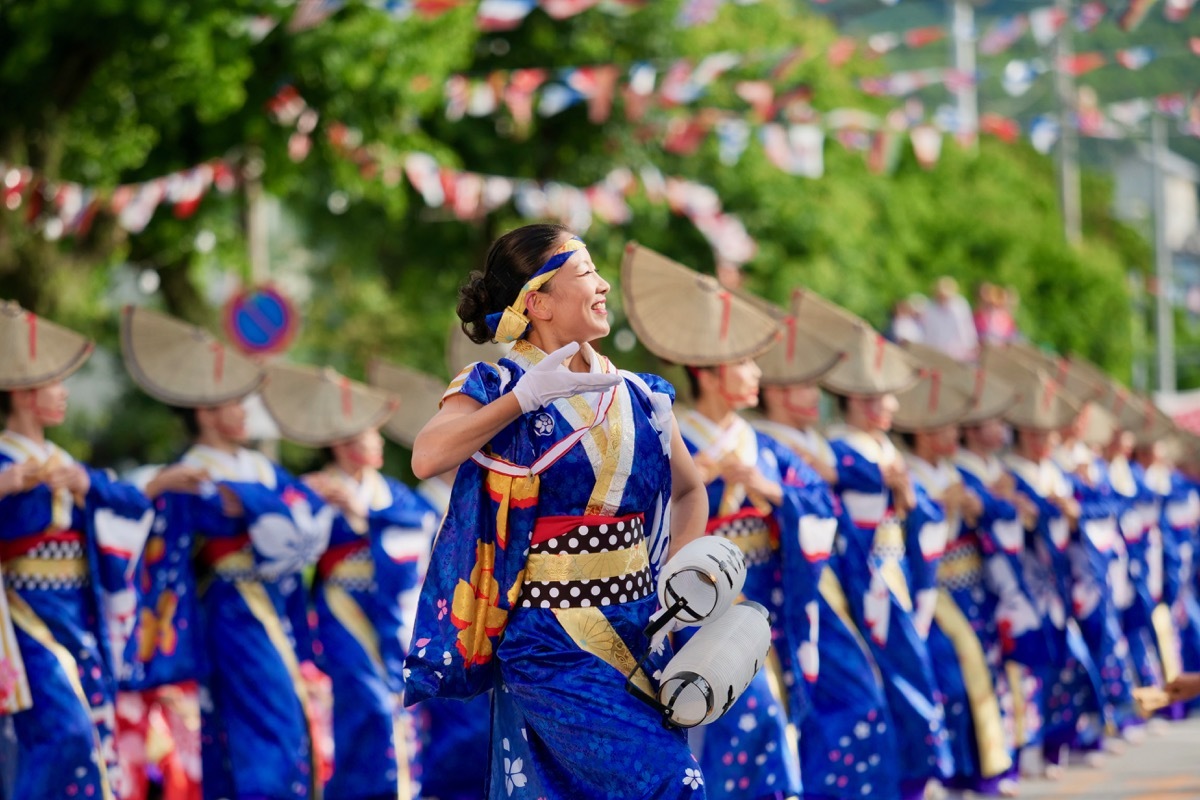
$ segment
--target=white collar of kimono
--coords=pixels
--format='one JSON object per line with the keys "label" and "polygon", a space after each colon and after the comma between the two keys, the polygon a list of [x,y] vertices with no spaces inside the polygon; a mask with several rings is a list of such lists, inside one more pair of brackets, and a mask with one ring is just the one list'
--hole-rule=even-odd
{"label": "white collar of kimono", "polygon": [[1060,496],[1068,494],[1065,477],[1059,468],[1052,459],[1045,459],[1039,462],[1029,460],[1014,453],[1010,453],[1005,458],[1005,464],[1028,483],[1043,497]]}
{"label": "white collar of kimono", "polygon": [[885,436],[878,438],[874,435],[864,430],[843,424],[839,424],[831,427],[828,433],[828,439],[842,441],[856,451],[863,459],[882,467],[894,462],[898,455],[897,451],[893,443]]}
{"label": "white collar of kimono", "polygon": [[386,482],[377,470],[370,468],[364,468],[362,480],[359,481],[336,465],[330,465],[326,471],[333,479],[341,482],[352,490],[357,500],[365,504],[369,509],[377,511],[385,509],[391,506],[393,501],[390,490]]}
{"label": "white collar of kimono", "polygon": [[1002,477],[1004,468],[1003,462],[995,455],[982,456],[965,448],[960,448],[956,454],[954,460],[957,465],[990,486]]}
{"label": "white collar of kimono", "polygon": [[681,433],[686,438],[699,446],[699,453],[719,462],[732,453],[744,464],[753,465],[758,461],[757,439],[752,426],[743,418],[735,414],[731,416],[730,422],[724,427],[705,416],[695,409],[688,409],[678,417]]}
{"label": "white collar of kimono", "polygon": [[752,422],[753,427],[785,444],[800,455],[815,459],[828,466],[834,466],[834,457],[828,444],[815,428],[802,429],[765,419],[757,419]]}
{"label": "white collar of kimono", "polygon": [[1137,486],[1130,463],[1124,455],[1118,455],[1109,463],[1109,477],[1114,490],[1123,496],[1129,498],[1137,495]]}
{"label": "white collar of kimono", "polygon": [[1094,484],[1099,478],[1097,472],[1095,455],[1087,445],[1080,441],[1076,441],[1070,445],[1060,446],[1054,450],[1053,459],[1059,467],[1065,472],[1077,473],[1081,467],[1085,469],[1088,480]]}
{"label": "white collar of kimono", "polygon": [[275,473],[270,461],[265,455],[245,448],[239,448],[236,453],[229,453],[207,445],[195,444],[185,454],[182,461],[187,464],[205,469],[213,479],[234,481],[255,482],[272,489],[275,487]]}
{"label": "white collar of kimono", "polygon": [[904,454],[904,459],[917,480],[930,496],[939,501],[947,489],[951,486],[961,482],[961,478],[951,462],[947,459],[941,459],[935,465],[918,456],[910,452]]}
{"label": "white collar of kimono", "polygon": [[[526,340],[522,339],[514,342],[513,347],[505,357],[527,370],[541,362],[547,354],[537,347]],[[611,373],[617,370],[608,359],[599,355],[589,343],[581,343],[579,351],[579,355],[583,357],[589,366],[589,373]]]}
{"label": "white collar of kimono", "polygon": [[11,430],[5,429],[0,435],[0,452],[2,452],[16,463],[21,463],[27,460],[31,460],[40,465],[55,455],[63,465],[74,463],[74,459],[64,450],[49,440],[39,443],[23,435]]}

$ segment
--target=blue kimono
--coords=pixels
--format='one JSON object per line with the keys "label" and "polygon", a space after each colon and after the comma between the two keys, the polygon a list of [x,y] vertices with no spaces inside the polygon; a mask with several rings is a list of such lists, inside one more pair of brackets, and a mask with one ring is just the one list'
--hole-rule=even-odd
{"label": "blue kimono", "polygon": [[[482,800],[486,791],[491,720],[491,694],[486,692],[469,700],[445,699],[437,698],[424,701],[412,709],[419,738],[420,777],[423,797],[433,800]],[[448,511],[452,487],[438,477],[420,483],[416,491],[432,506],[440,520]]]}
{"label": "blue kimono", "polygon": [[1075,590],[1072,568],[1072,533],[1068,521],[1051,498],[1069,495],[1073,489],[1060,469],[1050,459],[1037,464],[1011,453],[1004,461],[1016,483],[1016,490],[1036,504],[1038,516],[1027,536],[1024,577],[1044,620],[1051,643],[1051,660],[1038,669],[1042,685],[1043,751],[1048,762],[1059,763],[1065,746],[1091,747],[1100,745],[1102,716],[1100,675],[1075,619],[1069,614]]}
{"label": "blue kimono", "polygon": [[[306,798],[317,791],[304,682],[298,664],[312,658],[306,593],[299,570],[314,562],[327,546],[336,510],[260,453],[243,449],[234,455],[196,444],[183,456],[183,463],[207,470],[212,482],[196,494],[166,493],[156,501],[157,514],[142,566],[141,607],[134,637],[130,642],[131,689],[197,680],[202,714],[201,737],[204,798]],[[243,509],[242,517],[226,516],[218,487],[235,494]]]}
{"label": "blue kimono", "polygon": [[[1174,632],[1177,638],[1176,648],[1164,645],[1161,653],[1168,680],[1178,671],[1200,671],[1200,603],[1197,599],[1195,553],[1197,526],[1200,521],[1200,496],[1193,485],[1179,473],[1162,464],[1149,466],[1133,465],[1134,477],[1152,494],[1154,506],[1150,513],[1161,531],[1163,547],[1163,601],[1170,608],[1173,631],[1160,624],[1154,625],[1161,641]],[[1200,703],[1188,704],[1194,707]]]}
{"label": "blue kimono", "polygon": [[[1114,574],[1114,595],[1121,594],[1117,604],[1121,611],[1122,626],[1130,647],[1130,657],[1136,672],[1137,681],[1141,686],[1164,685],[1163,661],[1178,661],[1176,635],[1165,629],[1161,637],[1155,626],[1169,628],[1169,610],[1163,603],[1163,541],[1154,494],[1136,474],[1127,460],[1120,456],[1109,464],[1108,473],[1118,506],[1120,532],[1127,558],[1126,575]],[[1121,585],[1121,578],[1126,578],[1126,586]]]}
{"label": "blue kimono", "polygon": [[[640,691],[656,694],[654,674],[666,664],[670,652],[650,653],[646,672],[634,670],[636,661],[650,646],[644,630],[656,608],[655,580],[669,546],[670,452],[672,387],[659,377],[624,372],[616,389],[561,399],[515,420],[458,469],[450,508],[437,537],[417,613],[414,647],[406,662],[406,703],[437,697],[470,698],[490,688],[493,692],[492,752],[488,793],[492,798],[703,798],[706,781],[681,732],[664,727],[660,714],[625,689],[629,675]],[[465,368],[448,389],[487,405],[506,393],[545,354],[522,339],[498,364],[478,363]],[[593,371],[615,372],[610,362],[584,347]]]}
{"label": "blue kimono", "polygon": [[945,545],[946,529],[939,510],[918,487],[916,506],[903,521],[896,516],[890,489],[884,486],[881,465],[899,457],[889,440],[880,441],[862,431],[844,427],[831,434],[831,444],[837,457],[838,495],[852,523],[845,528],[848,540],[846,557],[840,560],[841,575],[856,621],[867,636],[882,674],[898,742],[902,745],[901,788],[905,796],[918,795],[930,779],[948,779],[954,769],[946,735],[944,714],[926,640],[936,604],[936,569]]}
{"label": "blue kimono", "polygon": [[[942,565],[946,586],[971,620],[986,651],[1001,708],[1009,750],[1014,754],[1024,747],[1040,744],[1042,735],[1040,675],[1053,663],[1054,646],[1049,623],[1027,578],[1026,564],[1031,555],[1027,550],[1026,533],[1014,504],[992,492],[992,487],[1008,473],[1001,461],[995,457],[985,458],[966,450],[960,450],[955,460],[964,485],[982,500],[983,512],[972,530],[964,527],[961,535],[950,544]],[[983,584],[977,583],[972,569],[970,577],[958,568],[961,559],[977,564]],[[979,603],[981,589],[986,599]]]}
{"label": "blue kimono", "polygon": [[[135,487],[112,479],[104,471],[86,468],[91,484],[82,505],[65,489],[53,494],[43,483],[29,491],[0,498],[0,559],[7,584],[7,599],[20,655],[28,676],[29,708],[12,716],[18,744],[14,798],[114,797],[114,785],[119,785],[114,742],[116,681],[123,670],[122,655],[136,603],[132,582],[133,567],[143,546],[153,517],[148,500]],[[11,431],[0,432],[0,471],[20,462],[74,464],[70,456],[52,443],[39,444]],[[7,685],[14,677],[7,673],[2,679]]]}
{"label": "blue kimono", "polygon": [[[949,784],[958,788],[994,794],[1000,780],[1012,767],[996,686],[1000,675],[1000,649],[995,619],[996,599],[985,586],[984,557],[995,550],[988,541],[994,520],[988,518],[986,513],[970,527],[964,519],[946,516],[945,522],[948,532],[946,550],[937,567],[937,592],[928,644],[946,715],[947,736],[954,762],[954,773]],[[911,454],[907,459],[913,477],[945,515],[943,499],[948,491],[967,482],[949,459],[933,465]],[[909,554],[909,560],[927,561],[918,554]],[[979,487],[973,484],[969,489],[982,499]],[[919,574],[919,564],[909,570]]]}
{"label": "blue kimono", "polygon": [[425,501],[401,483],[368,469],[360,482],[333,467],[325,471],[331,480],[340,481],[361,499],[369,511],[366,520],[349,520],[343,512],[334,519],[328,548],[317,564],[317,578],[313,588],[320,655],[316,661],[332,681],[334,754],[333,773],[324,789],[325,800],[354,800],[383,796],[416,797],[420,782],[411,767],[415,754],[410,752],[411,720],[402,712],[403,664],[410,643],[415,605],[434,531],[436,514]]}
{"label": "blue kimono", "polygon": [[[799,474],[811,473],[795,455],[738,417],[725,430],[694,410],[679,416],[679,427],[690,453],[702,454],[718,463],[730,458],[756,467],[767,480],[779,485],[783,498],[779,507],[718,476],[708,484],[709,514],[708,533],[726,537],[740,548],[748,566],[743,595],[766,606],[772,617],[773,657],[724,717],[694,732],[693,743],[713,797],[738,798],[774,797],[778,793],[791,796],[800,793],[800,767],[795,725],[789,729],[789,716],[797,723],[806,716],[809,703],[801,664],[812,661],[814,642],[807,642],[809,603],[815,601],[817,585],[812,571],[802,567],[785,582],[780,538],[800,538],[800,510],[797,500]],[[793,629],[798,640],[795,658],[785,631]]]}
{"label": "blue kimono", "polygon": [[1115,734],[1118,730],[1141,722],[1134,711],[1131,691],[1135,681],[1129,645],[1122,628],[1120,603],[1128,606],[1133,600],[1129,582],[1126,553],[1119,527],[1121,503],[1109,482],[1105,465],[1082,444],[1071,450],[1059,451],[1060,465],[1074,489],[1074,496],[1080,507],[1079,535],[1067,550],[1071,559],[1073,586],[1073,612],[1099,672],[1108,733]]}
{"label": "blue kimono", "polygon": [[[792,478],[784,483],[798,485],[802,511],[799,536],[780,537],[780,553],[783,564],[785,604],[799,605],[803,616],[813,620],[806,635],[799,625],[787,625],[788,647],[779,649],[794,654],[794,685],[806,685],[809,711],[798,720],[793,709],[792,720],[800,729],[800,759],[806,800],[855,800],[864,796],[889,800],[900,798],[898,770],[901,758],[879,670],[855,621],[835,565],[846,556],[847,536],[838,532],[850,523],[828,485],[812,470],[799,463]],[[754,427],[792,449],[794,453],[833,465],[833,452],[816,431],[802,432],[776,424],[757,420]],[[815,598],[807,591],[791,591],[796,584],[803,586],[805,567],[818,588]]]}

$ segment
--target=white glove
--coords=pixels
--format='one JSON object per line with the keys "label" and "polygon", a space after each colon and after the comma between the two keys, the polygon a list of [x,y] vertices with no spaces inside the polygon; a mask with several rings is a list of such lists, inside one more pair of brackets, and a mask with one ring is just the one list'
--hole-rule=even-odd
{"label": "white glove", "polygon": [[518,400],[522,412],[527,413],[537,410],[555,400],[580,394],[605,390],[615,386],[622,380],[618,373],[579,373],[563,368],[562,364],[579,351],[580,343],[572,342],[547,355],[542,361],[524,374],[515,384],[512,393]]}

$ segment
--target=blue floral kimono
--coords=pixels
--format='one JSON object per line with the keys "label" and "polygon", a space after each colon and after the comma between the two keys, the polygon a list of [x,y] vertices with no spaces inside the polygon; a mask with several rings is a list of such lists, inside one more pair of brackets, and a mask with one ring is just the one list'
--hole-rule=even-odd
{"label": "blue floral kimono", "polygon": [[325,800],[354,800],[384,796],[415,797],[420,784],[412,768],[415,755],[409,741],[414,735],[408,714],[402,714],[403,664],[410,643],[415,606],[434,531],[436,513],[423,499],[399,482],[372,470],[365,470],[361,482],[333,467],[325,473],[360,498],[369,510],[366,520],[351,520],[339,512],[334,520],[328,549],[317,563],[317,578],[313,588],[317,618],[318,664],[332,681],[333,702],[334,767],[324,791]]}
{"label": "blue floral kimono", "polygon": [[[670,452],[672,387],[659,377],[621,372],[624,379],[614,390],[562,399],[518,418],[458,470],[451,505],[435,543],[416,618],[414,647],[406,662],[406,703],[437,697],[468,698],[493,689],[493,722],[489,796],[495,798],[703,798],[705,780],[680,731],[665,728],[660,714],[625,689],[629,674],[640,691],[655,694],[654,676],[671,653],[651,654],[646,674],[633,668],[650,644],[643,632],[657,606],[654,582],[669,546]],[[471,364],[451,384],[447,394],[462,393],[484,405],[501,397],[545,354],[522,339],[499,364]],[[584,347],[593,371],[615,371],[610,362]]]}
{"label": "blue floral kimono", "polygon": [[[937,592],[928,644],[946,715],[947,736],[954,762],[954,773],[949,784],[959,788],[994,794],[999,779],[1012,768],[1012,759],[1007,746],[996,684],[1000,671],[1000,650],[995,620],[996,600],[986,587],[984,577],[984,553],[996,551],[989,541],[993,521],[984,516],[972,528],[961,518],[945,516],[948,538],[945,552],[937,568]],[[906,458],[912,475],[944,515],[943,497],[950,488],[964,484],[963,476],[949,459],[933,465],[911,454]]]}
{"label": "blue floral kimono", "polygon": [[[1026,534],[1015,505],[993,493],[992,487],[1007,474],[1003,462],[995,456],[986,459],[967,450],[960,450],[955,460],[964,485],[982,500],[983,512],[972,531],[964,526],[960,534],[948,547],[939,577],[971,621],[986,651],[1001,708],[1007,745],[1014,757],[1021,748],[1041,744],[1042,733],[1040,676],[1053,664],[1054,645],[1049,623],[1027,578],[1026,564],[1031,555],[1027,548]],[[981,589],[987,599],[979,601]]]}
{"label": "blue floral kimono", "polygon": [[1127,558],[1126,576],[1114,575],[1114,595],[1121,594],[1117,604],[1121,611],[1122,626],[1129,644],[1131,661],[1136,671],[1137,682],[1143,686],[1164,685],[1163,663],[1167,661],[1178,663],[1178,639],[1170,629],[1170,610],[1163,602],[1164,579],[1163,570],[1163,538],[1158,519],[1156,499],[1153,492],[1139,479],[1126,459],[1120,457],[1109,463],[1108,474],[1118,507],[1120,532]]}
{"label": "blue floral kimono", "polygon": [[[718,476],[708,484],[709,514],[708,533],[727,538],[738,546],[748,563],[744,597],[764,605],[771,613],[773,649],[767,668],[758,673],[742,696],[722,718],[693,732],[693,745],[705,774],[710,797],[757,798],[800,793],[800,767],[795,725],[807,715],[809,703],[802,664],[815,664],[815,643],[808,638],[808,613],[815,612],[816,584],[813,573],[801,564],[794,565],[785,584],[780,540],[785,536],[799,541],[801,516],[797,497],[799,474],[810,472],[794,454],[738,417],[724,430],[693,409],[679,416],[680,431],[691,454],[703,454],[718,464],[730,458],[757,468],[767,480],[779,484],[784,500],[777,506]],[[787,641],[788,629],[795,630],[796,652]]]}
{"label": "blue floral kimono", "polygon": [[1134,711],[1131,691],[1135,683],[1129,645],[1121,625],[1122,605],[1128,607],[1133,601],[1124,542],[1119,529],[1121,502],[1109,482],[1106,466],[1083,445],[1059,453],[1060,465],[1074,489],[1074,495],[1081,508],[1079,535],[1068,549],[1072,567],[1073,589],[1073,612],[1099,672],[1106,720],[1117,727],[1108,727],[1109,733],[1141,722]]}
{"label": "blue floral kimono", "polygon": [[[469,700],[435,698],[422,702],[412,709],[418,732],[422,796],[431,800],[481,800],[486,792],[491,721],[491,693],[485,692]],[[440,521],[449,508],[452,486],[436,477],[420,484],[416,490],[435,510]]]}
{"label": "blue floral kimono", "polygon": [[[233,455],[197,444],[183,456],[183,463],[207,470],[212,481],[197,494],[166,493],[157,500],[155,524],[142,562],[140,611],[128,658],[132,666],[130,689],[196,680],[200,690],[204,798],[307,798],[317,792],[305,687],[298,664],[312,658],[306,592],[299,571],[318,557],[327,546],[336,510],[260,453],[243,449]],[[242,517],[225,515],[218,487],[232,491],[243,507]]]}
{"label": "blue floral kimono", "polygon": [[[793,710],[792,719],[800,728],[800,759],[806,800],[855,800],[864,796],[889,800],[900,798],[898,770],[901,758],[879,670],[854,620],[848,598],[837,575],[837,563],[844,558],[868,559],[868,554],[847,554],[848,537],[837,532],[851,524],[828,485],[813,471],[801,463],[791,483],[801,484],[802,513],[798,537],[780,537],[780,552],[783,563],[785,603],[801,604],[804,616],[814,620],[805,636],[799,625],[788,625],[788,652],[793,653],[795,682],[807,685],[809,712],[798,721]],[[806,458],[819,458],[833,467],[833,450],[815,431],[801,432],[774,423],[755,421],[755,427]],[[800,575],[795,564],[806,565],[818,590],[814,599],[807,592],[789,591],[801,578],[789,579],[785,576]],[[830,531],[828,520],[833,519],[837,527]]]}
{"label": "blue floral kimono", "polygon": [[[1163,601],[1170,608],[1173,625],[1166,629],[1161,623],[1154,626],[1161,643],[1173,633],[1177,636],[1177,646],[1163,645],[1161,651],[1165,671],[1169,680],[1178,671],[1200,671],[1200,603],[1197,599],[1195,553],[1197,527],[1200,522],[1200,496],[1193,485],[1179,473],[1162,464],[1147,467],[1133,465],[1134,476],[1153,496],[1153,507],[1150,513],[1161,531],[1163,546]],[[1200,705],[1193,700],[1192,708]]]}
{"label": "blue floral kimono", "polygon": [[852,523],[844,530],[851,541],[841,562],[842,580],[856,620],[868,637],[882,674],[898,742],[902,745],[901,788],[904,796],[920,795],[929,779],[944,780],[952,774],[953,765],[946,734],[944,714],[926,640],[932,622],[937,595],[936,572],[946,541],[946,526],[940,511],[917,486],[918,505],[904,520],[897,518],[890,491],[883,483],[881,466],[899,457],[889,440],[880,441],[862,431],[844,427],[831,432],[831,444],[837,457],[838,495]]}
{"label": "blue floral kimono", "polygon": [[[106,472],[86,467],[91,485],[81,506],[66,489],[53,494],[45,485],[0,498],[0,556],[16,643],[29,682],[18,684],[17,664],[10,658],[0,663],[0,682],[5,694],[19,688],[23,710],[13,716],[18,745],[14,798],[114,797],[114,786],[119,785],[114,741],[116,681],[124,670],[122,656],[137,601],[132,582],[134,566],[147,536],[153,516],[147,498],[133,486],[112,479]],[[11,431],[0,432],[0,471],[26,460],[67,466],[75,461],[53,443],[39,444]]]}
{"label": "blue floral kimono", "polygon": [[[1048,626],[1052,660],[1039,670],[1042,683],[1043,751],[1048,762],[1059,763],[1065,747],[1092,747],[1100,744],[1102,715],[1100,675],[1074,617],[1069,614],[1075,591],[1071,548],[1076,547],[1068,521],[1050,498],[1070,495],[1072,488],[1065,475],[1051,460],[1035,463],[1011,453],[1004,461],[1016,483],[1017,491],[1036,503],[1038,516],[1027,542],[1027,556],[1024,560],[1025,579]],[[1094,601],[1094,593],[1078,596],[1090,603]]]}

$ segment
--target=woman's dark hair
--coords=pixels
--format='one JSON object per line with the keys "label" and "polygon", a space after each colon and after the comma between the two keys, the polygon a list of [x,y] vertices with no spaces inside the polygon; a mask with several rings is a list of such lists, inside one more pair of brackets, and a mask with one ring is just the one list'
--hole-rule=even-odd
{"label": "woman's dark hair", "polygon": [[12,396],[10,392],[6,391],[0,391],[0,423],[5,423],[12,411]]}
{"label": "woman's dark hair", "polygon": [[914,432],[899,432],[899,435],[906,448],[910,451],[915,452],[916,448],[916,435]]}
{"label": "woman's dark hair", "polygon": [[474,271],[460,289],[457,313],[462,322],[462,329],[471,340],[480,344],[490,341],[493,335],[486,323],[487,314],[500,312],[514,301],[522,286],[546,261],[565,237],[573,234],[564,225],[541,223],[520,227],[501,236],[492,245],[487,256],[484,272]]}
{"label": "woman's dark hair", "polygon": [[200,432],[196,409],[192,408],[174,407],[172,409],[183,424],[189,439],[195,439],[199,436]]}
{"label": "woman's dark hair", "polygon": [[693,402],[698,401],[700,397],[699,371],[712,368],[694,367],[689,366],[684,368],[684,372],[687,382],[690,395],[689,395]]}
{"label": "woman's dark hair", "polygon": [[836,401],[837,409],[843,418],[847,415],[849,406],[849,397],[841,394],[835,394],[834,396]]}

